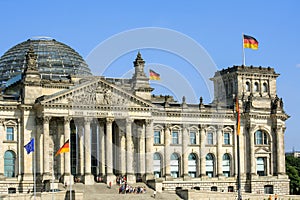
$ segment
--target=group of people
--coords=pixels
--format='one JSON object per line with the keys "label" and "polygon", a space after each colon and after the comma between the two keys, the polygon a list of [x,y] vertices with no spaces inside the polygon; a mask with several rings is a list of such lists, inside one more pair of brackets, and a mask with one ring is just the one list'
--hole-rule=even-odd
{"label": "group of people", "polygon": [[146,189],[144,185],[144,187],[139,186],[135,187],[129,185],[125,183],[126,184],[122,184],[119,188],[119,194],[142,194],[146,193]]}
{"label": "group of people", "polygon": [[119,190],[119,194],[124,194],[128,193],[135,194],[142,194],[146,192],[146,188],[145,186],[143,187],[139,186],[135,187],[132,186],[127,184],[127,181],[126,176],[121,176],[121,175],[116,178],[116,182],[119,186],[120,184]]}

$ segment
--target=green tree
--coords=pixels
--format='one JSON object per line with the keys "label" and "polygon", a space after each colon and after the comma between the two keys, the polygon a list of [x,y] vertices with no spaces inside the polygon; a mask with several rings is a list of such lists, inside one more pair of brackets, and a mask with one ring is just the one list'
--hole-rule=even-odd
{"label": "green tree", "polygon": [[290,181],[290,193],[293,194],[299,195],[300,193],[300,159],[292,156],[286,156],[286,172],[289,177]]}

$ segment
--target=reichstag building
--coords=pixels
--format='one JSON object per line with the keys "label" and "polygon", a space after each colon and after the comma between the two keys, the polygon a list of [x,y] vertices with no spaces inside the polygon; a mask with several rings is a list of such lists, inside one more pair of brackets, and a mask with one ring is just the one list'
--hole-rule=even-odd
{"label": "reichstag building", "polygon": [[[235,191],[237,187],[237,152],[240,151],[241,192],[289,194],[289,179],[285,172],[284,135],[286,127],[285,122],[289,117],[284,111],[282,98],[278,97],[276,91],[276,80],[279,74],[271,67],[233,66],[216,72],[211,79],[214,85],[214,100],[206,105],[200,97],[198,103],[190,104],[185,101],[185,97],[179,102],[169,95],[153,95],[148,76],[144,70],[145,62],[140,52],[132,59],[134,71],[132,78],[111,78],[100,76],[93,76],[88,65],[76,51],[67,45],[52,39],[35,38],[25,41],[9,49],[0,59],[0,81],[1,85],[0,108],[0,193],[7,193],[9,189],[21,193],[33,189],[35,173],[38,187],[52,180],[66,184],[72,183],[75,179],[87,185],[92,185],[99,181],[116,184],[116,177],[121,175],[126,177],[128,183],[143,181],[160,191],[167,190],[174,190],[178,187],[190,189],[195,188],[206,191]],[[241,117],[241,123],[239,148],[237,147],[236,118],[236,96],[239,102]],[[24,147],[32,138],[36,139],[34,152],[27,154]],[[54,155],[68,139],[70,143],[70,152]]]}

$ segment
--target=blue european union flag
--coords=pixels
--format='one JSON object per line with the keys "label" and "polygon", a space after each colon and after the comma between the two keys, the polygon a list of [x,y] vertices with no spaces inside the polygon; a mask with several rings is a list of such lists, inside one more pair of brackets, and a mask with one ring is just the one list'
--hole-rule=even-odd
{"label": "blue european union flag", "polygon": [[27,154],[31,154],[29,153],[34,151],[34,138],[32,138],[29,143],[24,146],[25,150],[26,148]]}

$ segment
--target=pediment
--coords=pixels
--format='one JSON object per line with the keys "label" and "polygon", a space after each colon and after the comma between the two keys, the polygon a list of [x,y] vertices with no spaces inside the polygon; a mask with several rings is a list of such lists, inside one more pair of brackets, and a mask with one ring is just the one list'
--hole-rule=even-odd
{"label": "pediment", "polygon": [[136,107],[152,107],[152,104],[145,100],[113,84],[108,82],[102,78],[96,78],[98,79],[85,82],[66,90],[59,92],[47,97],[40,102],[42,104],[64,105],[75,106],[113,106]]}
{"label": "pediment", "polygon": [[271,153],[269,149],[269,147],[259,147],[255,150],[255,154],[264,154]]}

